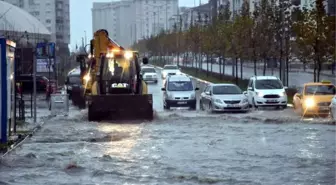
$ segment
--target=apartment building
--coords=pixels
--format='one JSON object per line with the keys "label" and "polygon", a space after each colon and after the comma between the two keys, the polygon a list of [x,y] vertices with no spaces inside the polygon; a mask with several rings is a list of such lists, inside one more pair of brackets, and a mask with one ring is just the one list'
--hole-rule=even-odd
{"label": "apartment building", "polygon": [[69,52],[68,46],[70,43],[70,19],[69,0],[1,0],[9,3],[21,8],[29,13],[38,19],[42,24],[46,26],[48,30],[52,33],[51,36],[51,41],[56,42],[59,51],[64,50],[63,52]]}
{"label": "apartment building", "polygon": [[93,32],[99,29],[107,29],[111,37],[124,47],[132,46],[131,45],[141,39],[146,38],[159,33],[160,31],[169,29],[169,18],[178,13],[178,0],[120,0],[122,1],[117,1],[105,3],[93,3],[92,14],[92,26]]}

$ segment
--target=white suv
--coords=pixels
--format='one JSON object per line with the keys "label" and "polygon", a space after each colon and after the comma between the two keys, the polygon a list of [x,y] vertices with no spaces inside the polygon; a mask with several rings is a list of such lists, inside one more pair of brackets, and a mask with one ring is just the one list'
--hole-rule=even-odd
{"label": "white suv", "polygon": [[247,94],[249,103],[250,106],[254,106],[256,108],[264,106],[270,106],[279,108],[283,108],[283,109],[287,107],[287,95],[285,89],[287,87],[284,87],[281,81],[281,80],[276,77],[272,76],[256,76],[250,78],[246,94]]}

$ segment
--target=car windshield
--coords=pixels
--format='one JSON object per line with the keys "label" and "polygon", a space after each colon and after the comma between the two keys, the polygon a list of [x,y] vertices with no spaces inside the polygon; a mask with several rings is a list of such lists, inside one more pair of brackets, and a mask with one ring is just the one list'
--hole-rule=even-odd
{"label": "car windshield", "polygon": [[169,82],[168,85],[168,90],[171,91],[191,91],[193,90],[193,86],[191,81],[179,81],[177,82]]}
{"label": "car windshield", "polygon": [[141,72],[142,70],[142,73],[156,73],[155,69],[153,68],[142,68]]}
{"label": "car windshield", "polygon": [[305,87],[305,92],[304,90],[305,95],[334,95],[336,94],[336,90],[334,85],[310,85]]}
{"label": "car windshield", "polygon": [[258,89],[282,89],[283,87],[283,86],[280,80],[274,79],[265,79],[263,80],[256,80],[255,88]]}
{"label": "car windshield", "polygon": [[236,86],[226,85],[228,86],[214,86],[213,89],[213,94],[216,95],[232,94],[242,94],[242,92],[240,88]]}
{"label": "car windshield", "polygon": [[170,65],[172,66],[164,66],[164,69],[171,70],[177,70],[179,68],[176,66]]}
{"label": "car windshield", "polygon": [[81,84],[80,76],[72,76],[68,77],[68,80],[69,84]]}

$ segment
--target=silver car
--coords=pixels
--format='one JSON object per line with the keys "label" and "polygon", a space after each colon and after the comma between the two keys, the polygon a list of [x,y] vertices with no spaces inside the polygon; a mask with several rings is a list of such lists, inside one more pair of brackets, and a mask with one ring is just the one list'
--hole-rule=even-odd
{"label": "silver car", "polygon": [[233,84],[209,84],[204,90],[201,95],[200,102],[200,106],[201,110],[208,110],[212,112],[219,111],[235,111],[248,112],[249,110],[248,98],[247,97],[246,92],[242,93],[244,92],[237,86]]}
{"label": "silver car", "polygon": [[190,107],[190,109],[195,110],[196,108],[196,90],[199,90],[199,88],[194,88],[191,78],[183,75],[176,75],[172,76],[168,76],[164,83],[164,87],[162,88],[163,94],[163,101],[164,109],[170,109],[170,107]]}
{"label": "silver car", "polygon": [[332,120],[335,121],[336,121],[336,94],[331,101],[330,108],[330,115]]}

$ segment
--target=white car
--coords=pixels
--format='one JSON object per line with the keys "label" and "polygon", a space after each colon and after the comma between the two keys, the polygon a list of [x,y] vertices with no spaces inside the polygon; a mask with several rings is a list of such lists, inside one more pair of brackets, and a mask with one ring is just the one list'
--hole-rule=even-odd
{"label": "white car", "polygon": [[196,108],[196,91],[200,89],[199,88],[195,88],[192,82],[191,78],[183,75],[175,75],[171,76],[168,76],[164,83],[164,87],[161,89],[163,92],[163,101],[164,109],[170,109],[170,107],[190,107],[190,109],[195,110]]}
{"label": "white car", "polygon": [[330,108],[330,113],[331,117],[335,122],[336,120],[336,94],[331,101]]}
{"label": "white car", "polygon": [[255,76],[250,78],[247,90],[247,93],[249,104],[252,108],[252,106],[256,108],[269,106],[283,109],[287,108],[287,100],[288,102],[286,91],[285,92],[286,87],[284,87],[281,81],[281,80],[276,77],[272,76]]}
{"label": "white car", "polygon": [[179,75],[183,73],[181,72],[179,67],[176,65],[165,65],[162,70],[161,75],[162,79],[166,79],[167,76],[172,75]]}
{"label": "white car", "polygon": [[237,112],[235,111],[244,112],[248,112],[249,110],[249,106],[247,97],[244,93],[239,87],[234,84],[209,84],[204,90],[201,95],[200,102],[200,106],[201,110],[208,110],[212,112],[223,111],[228,111]]}
{"label": "white car", "polygon": [[156,83],[158,82],[157,73],[154,67],[146,66],[147,67],[142,67],[141,70],[142,79],[147,82],[152,82]]}

